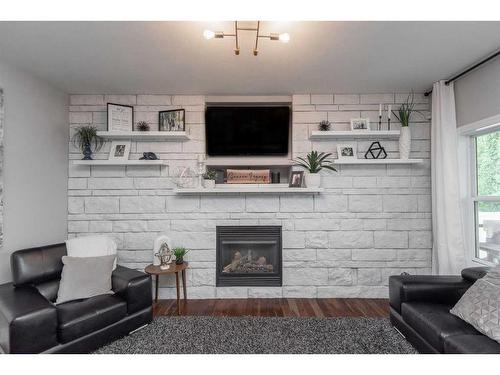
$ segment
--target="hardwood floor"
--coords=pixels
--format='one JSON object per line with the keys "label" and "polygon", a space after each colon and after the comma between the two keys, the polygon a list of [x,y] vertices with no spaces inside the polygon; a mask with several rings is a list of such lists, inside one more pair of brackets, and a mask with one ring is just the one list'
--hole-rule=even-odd
{"label": "hardwood floor", "polygon": [[[214,316],[269,316],[292,317],[389,317],[389,303],[387,299],[312,299],[290,298],[282,298],[280,299],[209,299],[181,301],[181,315]],[[162,316],[177,315],[176,300],[160,300],[154,306],[154,316]]]}

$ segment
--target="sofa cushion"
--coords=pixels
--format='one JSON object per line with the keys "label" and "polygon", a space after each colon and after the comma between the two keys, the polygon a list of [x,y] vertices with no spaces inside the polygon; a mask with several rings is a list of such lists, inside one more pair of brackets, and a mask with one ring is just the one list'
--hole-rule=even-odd
{"label": "sofa cushion", "polygon": [[64,256],[62,259],[64,266],[61,277],[56,303],[58,304],[73,300],[93,297],[99,295],[112,293],[112,284],[111,279],[113,266],[116,256],[111,254],[110,256],[94,257],[87,257],[83,258]]}
{"label": "sofa cushion", "polygon": [[429,303],[411,302],[402,304],[402,318],[431,345],[440,352],[444,352],[444,341],[447,337],[460,334],[481,335],[473,327],[449,313],[451,306],[449,305]]}
{"label": "sofa cushion", "polygon": [[105,327],[120,320],[126,316],[127,312],[127,304],[123,299],[115,295],[101,295],[92,298],[64,303],[57,306],[58,326],[58,335],[59,339],[63,344]]}
{"label": "sofa cushion", "polygon": [[462,278],[471,282],[474,282],[484,277],[487,273],[489,269],[489,267],[470,267],[462,270],[461,273]]}
{"label": "sofa cushion", "polygon": [[448,354],[460,354],[464,353],[471,354],[500,354],[500,344],[484,335],[454,335],[446,338],[444,342],[444,352]]}
{"label": "sofa cushion", "polygon": [[[117,244],[112,238],[100,235],[93,235],[91,236],[85,236],[73,238],[66,241],[67,255],[73,257],[96,257],[112,255],[117,255]],[[116,269],[116,258],[112,269]]]}

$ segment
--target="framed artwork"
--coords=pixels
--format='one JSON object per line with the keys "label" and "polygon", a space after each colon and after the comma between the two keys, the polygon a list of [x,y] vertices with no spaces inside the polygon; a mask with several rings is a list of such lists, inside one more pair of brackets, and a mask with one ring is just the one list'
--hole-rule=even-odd
{"label": "framed artwork", "polygon": [[370,123],[369,118],[358,118],[354,119],[350,120],[351,131],[366,131],[370,130]]}
{"label": "framed artwork", "polygon": [[163,111],[159,112],[159,131],[185,131],[185,109],[179,109],[177,110],[173,110]]}
{"label": "framed artwork", "polygon": [[131,141],[113,141],[111,145],[110,153],[109,156],[109,160],[128,160],[130,152],[131,145]]}
{"label": "framed artwork", "polygon": [[342,160],[349,159],[356,159],[357,157],[357,150],[356,143],[351,143],[353,144],[338,144],[337,147],[338,159],[344,159]]}
{"label": "framed artwork", "polygon": [[111,132],[128,132],[133,130],[133,108],[132,106],[116,104],[112,103],[107,103],[107,130]]}
{"label": "framed artwork", "polygon": [[292,171],[290,176],[289,187],[302,187],[303,183],[304,176],[304,172],[302,171]]}

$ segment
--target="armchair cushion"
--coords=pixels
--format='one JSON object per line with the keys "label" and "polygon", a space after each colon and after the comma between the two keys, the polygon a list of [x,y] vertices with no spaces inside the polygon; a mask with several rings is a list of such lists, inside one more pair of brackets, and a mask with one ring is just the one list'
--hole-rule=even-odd
{"label": "armchair cushion", "polygon": [[151,276],[139,271],[120,266],[118,266],[112,275],[112,290],[126,300],[127,306],[128,314],[132,314],[147,307],[151,306],[152,302],[152,285]]}
{"label": "armchair cushion", "polygon": [[34,288],[29,286],[15,287],[10,283],[8,284],[0,285],[0,345],[5,353],[37,353],[57,345],[57,312],[55,307]]}

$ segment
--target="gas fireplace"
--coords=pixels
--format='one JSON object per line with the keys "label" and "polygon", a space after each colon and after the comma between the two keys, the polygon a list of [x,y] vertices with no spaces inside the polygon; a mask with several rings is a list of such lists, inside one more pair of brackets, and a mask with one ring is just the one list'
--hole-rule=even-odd
{"label": "gas fireplace", "polygon": [[217,233],[216,282],[217,286],[282,286],[282,232],[280,226],[217,226]]}

